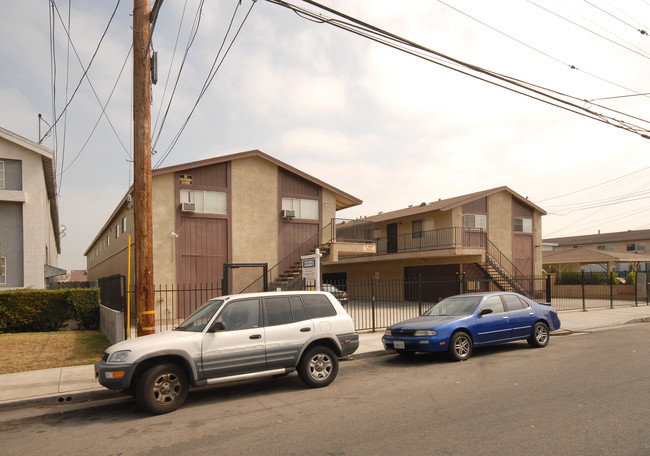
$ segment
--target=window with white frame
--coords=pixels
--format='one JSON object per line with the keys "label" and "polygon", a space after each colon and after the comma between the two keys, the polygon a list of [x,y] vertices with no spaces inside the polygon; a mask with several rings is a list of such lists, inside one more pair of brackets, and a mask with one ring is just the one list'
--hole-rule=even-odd
{"label": "window with white frame", "polygon": [[613,245],[599,245],[598,247],[597,245],[597,250],[606,251],[615,251],[615,246]]}
{"label": "window with white frame", "polygon": [[120,232],[120,225],[118,222],[115,227],[115,237],[116,239],[119,238]]}
{"label": "window with white frame", "polygon": [[422,218],[417,220],[413,220],[412,223],[412,239],[421,238],[423,237],[423,222]]}
{"label": "window with white frame", "polygon": [[1,256],[0,261],[0,285],[6,285],[6,258]]}
{"label": "window with white frame", "polygon": [[198,190],[180,189],[180,203],[195,203],[195,213],[216,214],[226,215],[228,213],[227,204],[227,194],[224,192]]}
{"label": "window with white frame", "polygon": [[124,233],[126,232],[127,224],[127,220],[126,216],[123,216],[122,221],[122,233]]}
{"label": "window with white frame", "polygon": [[464,226],[466,229],[479,230],[487,230],[487,215],[483,214],[464,214]]}
{"label": "window with white frame", "polygon": [[300,219],[317,220],[319,219],[318,206],[318,200],[293,198],[282,198],[282,210],[291,210],[295,211],[295,218]]}
{"label": "window with white frame", "polygon": [[110,234],[107,234],[106,237],[106,246],[109,247],[110,245]]}
{"label": "window with white frame", "polygon": [[533,222],[531,218],[514,218],[514,231],[518,233],[532,233],[533,229]]}
{"label": "window with white frame", "polygon": [[4,189],[5,187],[5,170],[4,161],[0,161],[0,189]]}

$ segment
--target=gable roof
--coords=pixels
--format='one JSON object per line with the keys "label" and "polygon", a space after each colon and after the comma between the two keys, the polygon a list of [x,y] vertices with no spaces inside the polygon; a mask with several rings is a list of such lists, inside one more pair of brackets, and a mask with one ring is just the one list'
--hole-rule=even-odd
{"label": "gable roof", "polygon": [[336,196],[336,210],[340,210],[362,204],[362,200],[353,196],[310,175],[259,150],[255,149],[248,151],[187,163],[157,169],[152,171],[152,176],[177,172],[226,162],[251,157],[258,157],[270,162],[319,186],[327,189],[333,192]]}
{"label": "gable roof", "polygon": [[50,203],[50,217],[51,217],[57,250],[57,253],[61,254],[60,228],[57,193],[56,188],[56,179],[54,157],[54,152],[48,148],[25,138],[1,127],[0,128],[0,138],[4,139],[32,152],[39,154],[42,159],[47,197]]}
{"label": "gable roof", "polygon": [[543,242],[553,243],[559,246],[586,244],[601,244],[613,242],[637,241],[650,239],[650,229],[646,230],[631,230],[619,232],[585,235],[561,237],[544,239]]}
{"label": "gable roof", "polygon": [[546,215],[546,211],[505,186],[495,188],[486,190],[459,196],[427,203],[423,203],[417,206],[401,209],[372,216],[366,217],[367,220],[378,222],[413,216],[434,211],[447,211],[473,201],[501,192],[505,191],[511,194],[516,199],[540,212],[542,215]]}

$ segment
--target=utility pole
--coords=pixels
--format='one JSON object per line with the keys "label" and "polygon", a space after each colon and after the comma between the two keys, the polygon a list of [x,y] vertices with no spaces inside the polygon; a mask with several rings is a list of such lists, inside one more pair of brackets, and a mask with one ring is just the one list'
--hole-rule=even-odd
{"label": "utility pole", "polygon": [[155,322],[154,317],[153,252],[152,201],[151,153],[150,64],[148,53],[148,43],[150,31],[150,0],[134,0],[133,19],[134,81],[133,95],[134,105],[134,202],[135,268],[137,323],[137,336],[153,334]]}

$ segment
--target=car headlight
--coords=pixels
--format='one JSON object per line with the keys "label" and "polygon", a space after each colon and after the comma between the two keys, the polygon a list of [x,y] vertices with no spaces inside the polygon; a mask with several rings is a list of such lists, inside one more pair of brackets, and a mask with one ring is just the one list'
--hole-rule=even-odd
{"label": "car headlight", "polygon": [[415,330],[414,336],[418,337],[419,336],[433,336],[437,335],[437,332],[434,330],[417,330],[416,332]]}
{"label": "car headlight", "polygon": [[125,362],[128,358],[131,352],[130,350],[124,350],[122,351],[118,351],[111,354],[108,360],[109,364],[113,362],[118,363]]}
{"label": "car headlight", "polygon": [[389,336],[393,335],[392,334],[392,331],[390,329],[386,329],[384,333],[384,335]]}

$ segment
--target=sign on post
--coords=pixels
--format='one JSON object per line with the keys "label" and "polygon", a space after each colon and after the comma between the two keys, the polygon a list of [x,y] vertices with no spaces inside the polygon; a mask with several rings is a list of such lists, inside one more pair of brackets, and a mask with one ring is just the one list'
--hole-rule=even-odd
{"label": "sign on post", "polygon": [[302,264],[302,275],[304,280],[309,283],[313,281],[316,291],[320,291],[321,282],[320,281],[320,259],[322,255],[320,254],[319,249],[316,249],[314,254],[310,255],[301,256]]}

